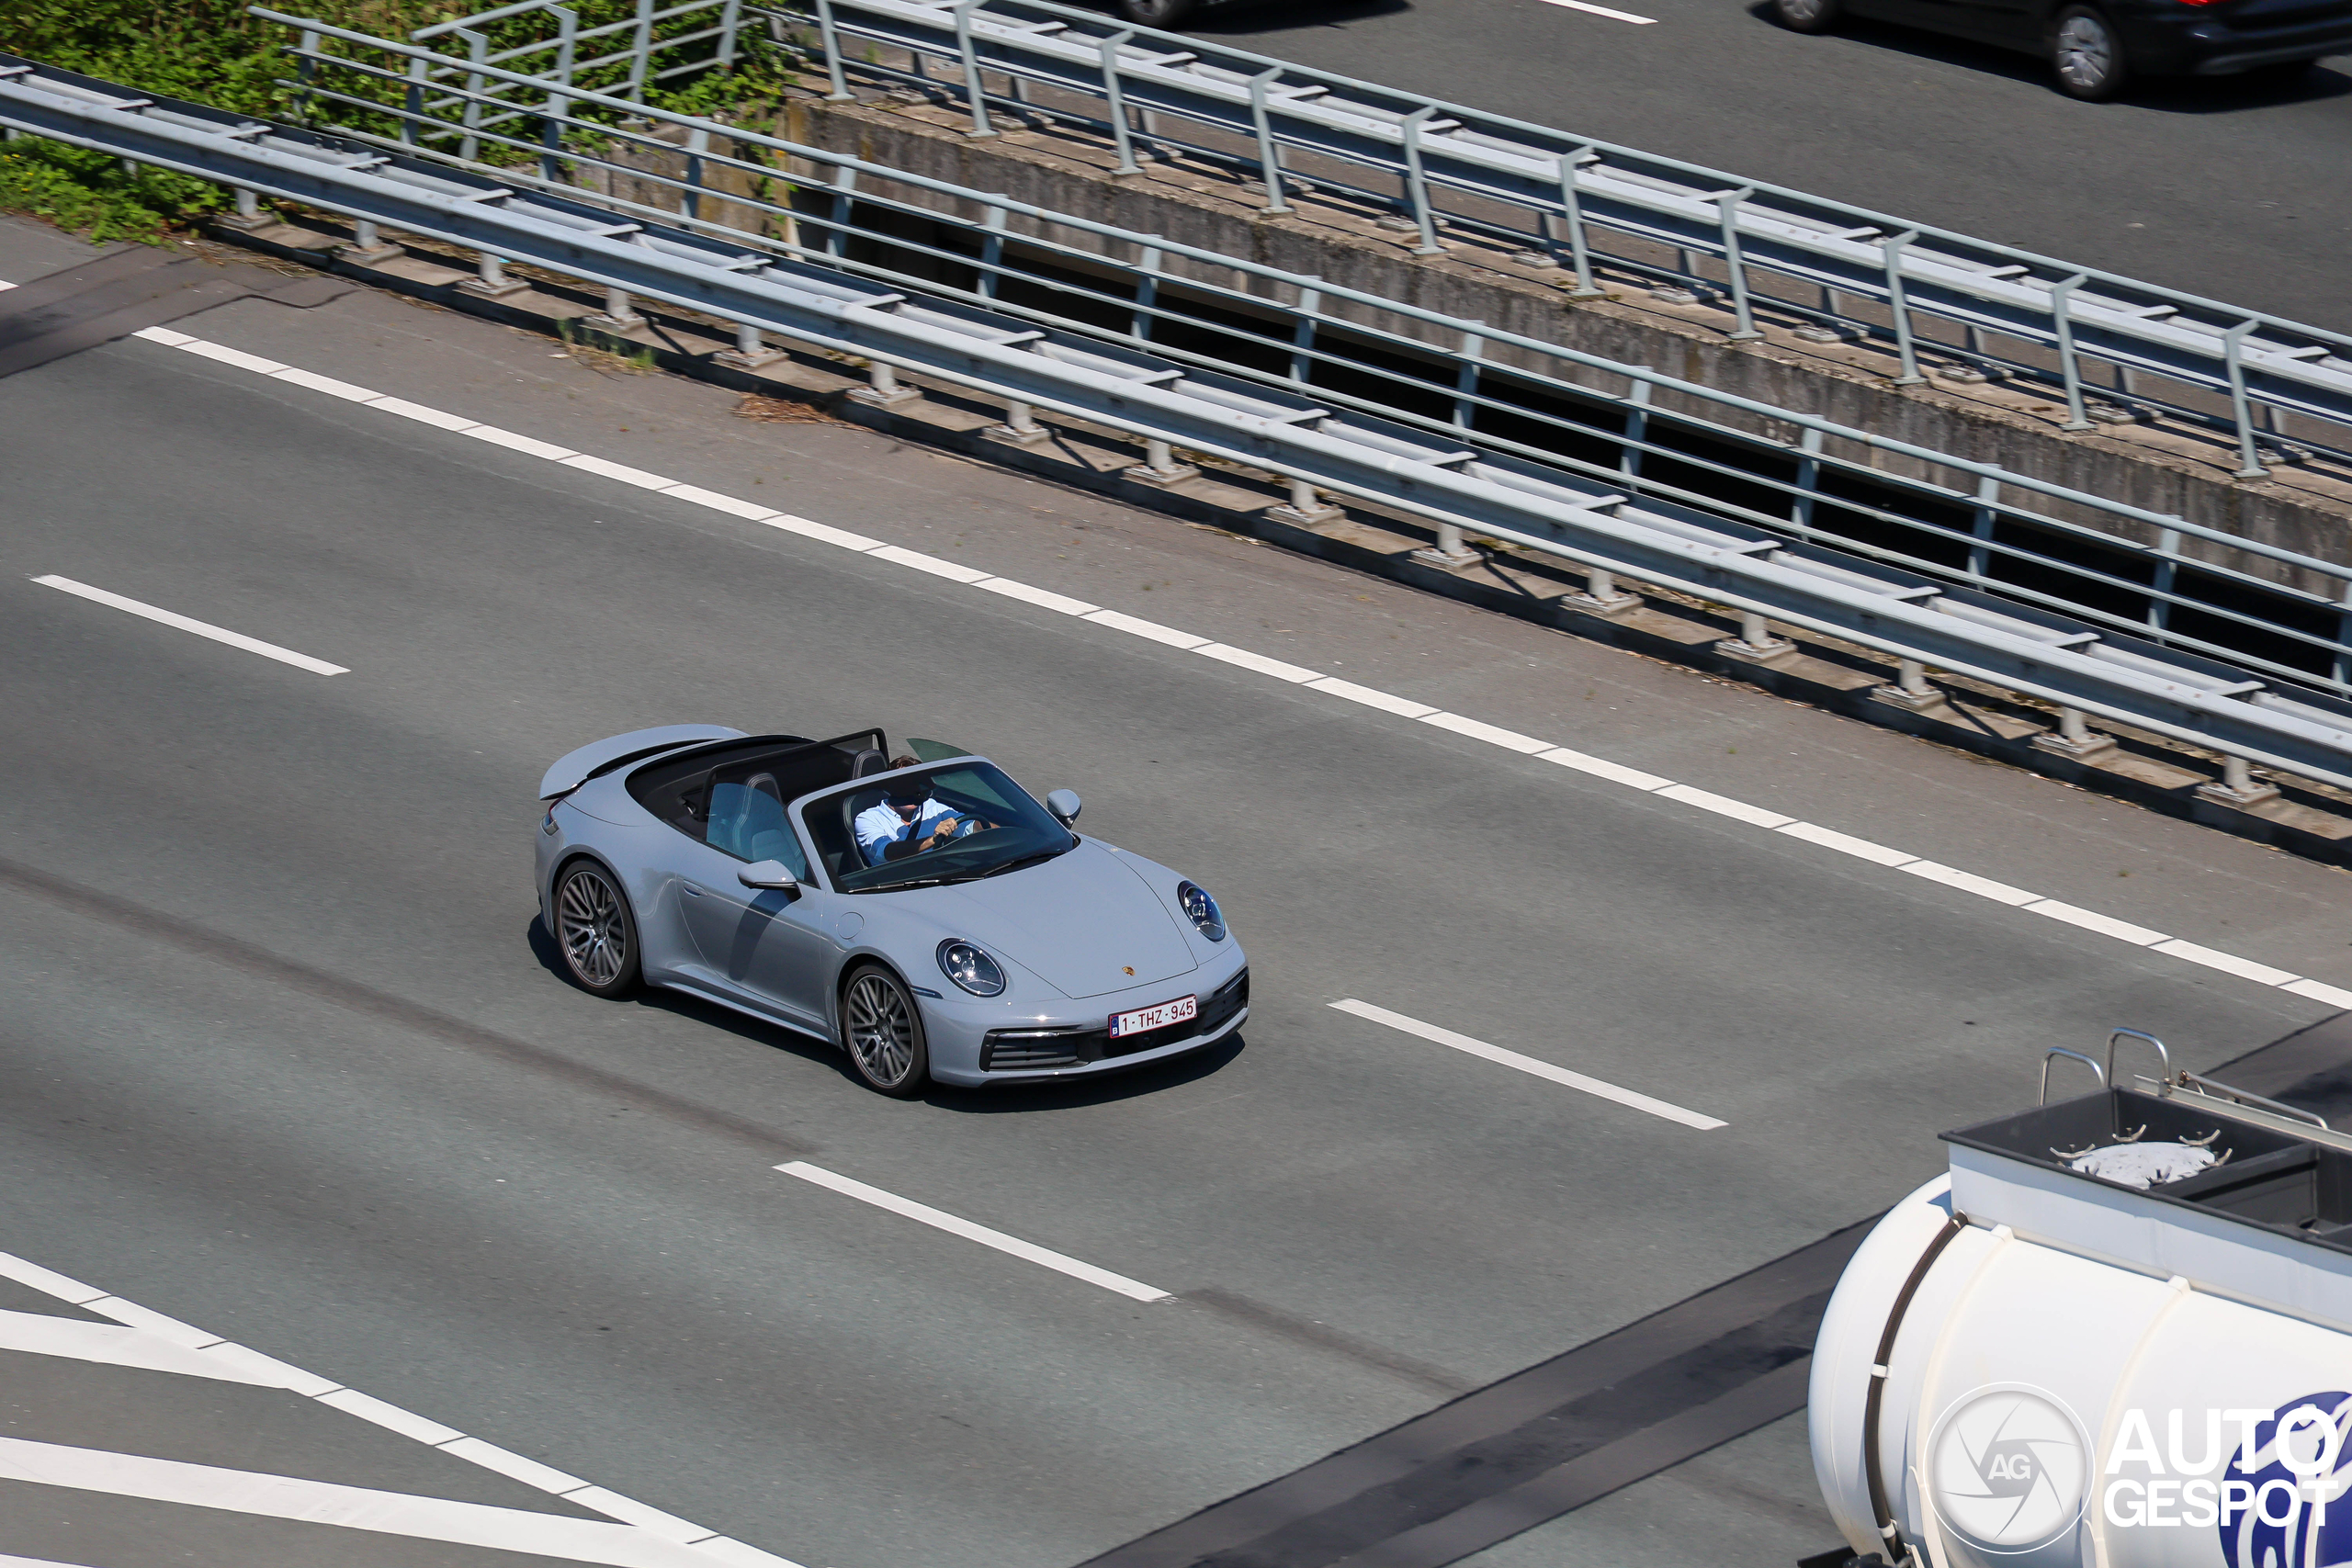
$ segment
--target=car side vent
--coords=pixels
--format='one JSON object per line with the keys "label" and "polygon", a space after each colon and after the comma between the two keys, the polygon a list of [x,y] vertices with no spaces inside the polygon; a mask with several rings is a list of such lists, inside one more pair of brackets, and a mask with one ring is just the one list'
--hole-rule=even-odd
{"label": "car side vent", "polygon": [[1080,1049],[1090,1031],[1063,1029],[1057,1030],[992,1030],[985,1038],[979,1058],[982,1071],[1050,1068],[1075,1066],[1080,1061]]}

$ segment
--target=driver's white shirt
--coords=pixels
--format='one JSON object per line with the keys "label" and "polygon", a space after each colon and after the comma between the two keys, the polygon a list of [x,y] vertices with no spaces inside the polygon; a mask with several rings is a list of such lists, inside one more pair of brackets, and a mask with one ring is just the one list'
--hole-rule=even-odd
{"label": "driver's white shirt", "polygon": [[936,822],[959,815],[934,800],[927,799],[913,823],[906,822],[887,801],[858,814],[853,822],[856,840],[867,865],[881,864],[887,845],[899,840],[926,837]]}

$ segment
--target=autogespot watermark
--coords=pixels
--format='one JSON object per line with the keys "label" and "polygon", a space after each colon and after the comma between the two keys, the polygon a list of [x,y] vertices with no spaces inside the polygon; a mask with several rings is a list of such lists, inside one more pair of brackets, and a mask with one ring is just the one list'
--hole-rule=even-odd
{"label": "autogespot watermark", "polygon": [[[2327,1507],[2352,1485],[2346,1435],[2352,1425],[2352,1393],[2317,1392],[2272,1408],[2125,1409],[2102,1458],[2073,1408],[2047,1389],[2022,1383],[1996,1383],[1974,1389],[1948,1404],[1929,1433],[1923,1455],[1928,1496],[1941,1525],[1981,1552],[2004,1556],[2036,1551],[2074,1530],[2094,1505],[2109,1529],[2180,1528],[2217,1531],[2226,1562],[2263,1563],[2267,1545],[2301,1541],[2304,1550],[2278,1553],[2276,1562],[2336,1562]],[[2341,1516],[2352,1527],[2352,1507]]]}

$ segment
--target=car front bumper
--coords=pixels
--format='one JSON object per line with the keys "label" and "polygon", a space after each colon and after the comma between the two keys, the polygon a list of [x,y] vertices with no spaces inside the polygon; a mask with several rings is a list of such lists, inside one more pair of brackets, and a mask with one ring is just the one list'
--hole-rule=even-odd
{"label": "car front bumper", "polygon": [[[1115,1074],[1200,1050],[1231,1035],[1250,1013],[1247,956],[1236,942],[1189,975],[1157,985],[1077,1001],[1058,999],[1038,1016],[1010,1016],[1003,1008],[967,1005],[960,998],[924,998],[922,1003],[933,1078],[958,1086],[1062,1080]],[[1172,1000],[1189,994],[1199,998],[1199,1015],[1184,1023],[1125,1039],[1113,1039],[1107,1030],[1113,1015]]]}

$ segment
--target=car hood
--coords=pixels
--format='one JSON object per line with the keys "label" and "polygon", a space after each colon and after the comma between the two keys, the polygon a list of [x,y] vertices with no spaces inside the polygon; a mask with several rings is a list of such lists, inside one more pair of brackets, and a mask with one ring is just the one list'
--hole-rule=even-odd
{"label": "car hood", "polygon": [[1037,865],[981,881],[910,892],[932,919],[1038,976],[1068,997],[1079,999],[1171,978],[1196,968],[1194,957],[1165,906],[1146,882],[1113,852],[1083,840],[1077,848]]}

